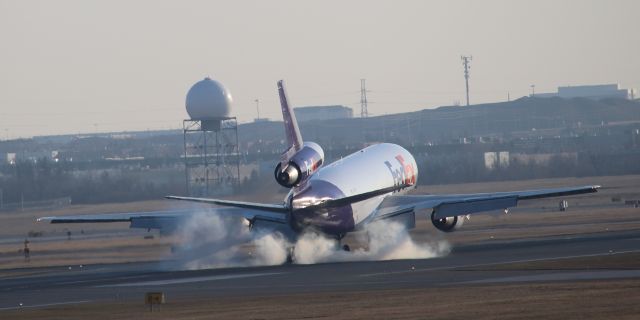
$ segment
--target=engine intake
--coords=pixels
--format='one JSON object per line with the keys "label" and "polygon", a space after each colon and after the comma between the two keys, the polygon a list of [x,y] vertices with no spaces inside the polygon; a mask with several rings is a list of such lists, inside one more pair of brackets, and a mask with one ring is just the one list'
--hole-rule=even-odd
{"label": "engine intake", "polygon": [[324,153],[322,149],[318,144],[311,142],[305,142],[302,149],[292,156],[290,160],[283,169],[280,163],[275,167],[274,175],[277,182],[284,187],[291,188],[298,185],[309,177],[314,173],[322,166],[324,158]]}
{"label": "engine intake", "polygon": [[435,218],[435,209],[431,215],[431,219],[432,223],[438,230],[446,232],[452,232],[461,227],[464,221],[464,216],[457,216],[441,218]]}

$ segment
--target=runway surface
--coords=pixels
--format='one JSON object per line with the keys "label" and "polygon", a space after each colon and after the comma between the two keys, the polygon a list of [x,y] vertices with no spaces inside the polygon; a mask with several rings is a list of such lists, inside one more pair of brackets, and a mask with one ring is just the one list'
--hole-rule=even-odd
{"label": "runway surface", "polygon": [[456,246],[450,254],[445,257],[417,260],[350,262],[309,265],[293,265],[184,271],[161,271],[159,263],[141,263],[5,270],[0,280],[0,311],[5,310],[107,301],[141,301],[145,291],[163,291],[169,299],[197,297],[239,296],[258,297],[263,295],[329,291],[348,291],[476,285],[498,283],[516,283],[540,281],[557,281],[599,279],[640,278],[640,270],[633,269],[617,270],[501,270],[491,267],[509,263],[604,255],[633,252],[640,252],[640,231],[626,231],[563,237],[538,238],[504,242],[486,242]]}

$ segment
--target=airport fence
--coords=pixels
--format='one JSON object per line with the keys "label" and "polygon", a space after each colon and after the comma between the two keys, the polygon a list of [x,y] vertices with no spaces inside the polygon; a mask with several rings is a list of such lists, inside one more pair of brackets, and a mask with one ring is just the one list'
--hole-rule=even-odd
{"label": "airport fence", "polygon": [[65,207],[71,205],[71,197],[63,197],[59,198],[37,201],[23,201],[15,203],[0,203],[0,211],[5,212],[20,212],[25,210],[36,209],[53,209]]}

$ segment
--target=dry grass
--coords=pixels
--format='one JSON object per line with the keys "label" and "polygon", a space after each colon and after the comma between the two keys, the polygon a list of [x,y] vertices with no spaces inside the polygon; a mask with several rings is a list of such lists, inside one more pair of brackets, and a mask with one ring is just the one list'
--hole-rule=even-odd
{"label": "dry grass", "polygon": [[110,213],[135,212],[169,210],[194,207],[198,206],[190,203],[165,200],[155,200],[153,201],[145,201],[125,203],[100,204],[96,205],[72,205],[68,207],[52,210],[30,210],[0,213],[0,233],[4,236],[26,236],[29,231],[40,231],[47,235],[62,235],[69,229],[75,234],[83,230],[86,232],[107,231],[116,230],[122,231],[124,225],[125,229],[129,225],[123,223],[91,224],[78,225],[70,224],[59,224],[37,223],[35,219],[45,216],[57,216]]}
{"label": "dry grass", "polygon": [[[604,186],[600,193],[581,196],[568,197],[571,206],[568,211],[562,213],[555,211],[558,199],[523,202],[520,207],[533,212],[517,212],[507,215],[501,214],[475,215],[457,232],[446,234],[434,230],[429,221],[422,216],[417,221],[417,227],[411,234],[417,242],[426,242],[435,239],[445,239],[454,244],[517,239],[525,237],[542,237],[640,229],[640,209],[622,206],[611,202],[611,198],[640,199],[640,176],[616,176],[612,177],[598,177],[460,184],[435,186],[421,186],[417,193],[470,193],[544,188],[577,185],[600,184]],[[52,211],[26,211],[0,214],[0,235],[15,239],[0,245],[0,269],[42,266],[72,265],[98,263],[114,263],[157,260],[166,258],[176,240],[172,238],[161,238],[155,233],[154,239],[142,239],[147,234],[138,230],[128,230],[128,223],[96,224],[74,224],[58,225],[34,222],[38,216],[165,210],[194,207],[191,203],[163,200],[139,202],[95,205],[76,205]],[[44,232],[42,237],[30,238],[32,255],[30,262],[25,262],[21,255],[22,241],[29,231]],[[263,201],[276,202],[283,196],[274,192],[270,199],[262,194]],[[87,235],[102,235],[98,238],[80,240],[76,237],[82,231]],[[73,232],[72,240],[66,240],[66,230]],[[250,198],[239,198],[243,200],[257,200]],[[422,211],[419,215],[428,214]]]}
{"label": "dry grass", "polygon": [[[29,246],[31,253],[29,260],[25,260],[22,252],[23,242],[0,245],[0,269],[31,267],[58,266],[103,263],[120,263],[142,261],[154,261],[170,255],[172,245],[177,241],[172,237],[160,237],[156,235],[149,239],[144,238],[145,233],[138,232],[130,234],[120,234],[110,237],[108,233],[101,237],[88,239],[77,239],[75,235],[69,241],[64,237],[60,240],[54,240],[50,241],[45,238],[31,238]],[[121,224],[123,229],[129,226]]]}
{"label": "dry grass", "polygon": [[494,265],[478,267],[471,267],[456,269],[459,270],[472,271],[489,270],[496,271],[505,270],[516,271],[549,270],[581,270],[585,271],[592,270],[636,270],[640,269],[640,253],[621,253],[619,254],[614,253],[607,255],[601,255],[590,257],[585,257],[561,259],[533,261],[527,262],[510,263],[498,265]]}
{"label": "dry grass", "polygon": [[[431,193],[435,194],[448,193],[462,193],[493,192],[561,187],[591,185],[600,185],[603,187],[595,197],[603,196],[618,195],[629,197],[634,196],[640,198],[640,175],[627,175],[623,176],[604,176],[594,177],[541,179],[514,181],[485,182],[426,186],[420,186],[417,191],[420,193]],[[592,198],[593,194],[586,197]],[[557,203],[556,199],[551,201]]]}
{"label": "dry grass", "polygon": [[[624,279],[620,280],[514,284],[472,285],[389,290],[322,292],[313,293],[210,298],[186,297],[174,300],[169,295],[168,302],[151,314],[141,301],[104,301],[96,303],[6,311],[0,313],[1,319],[255,319],[315,319],[320,318],[343,319],[461,319],[637,319],[640,312],[640,279]],[[537,208],[539,212],[504,215],[476,215],[459,233],[443,234],[433,230],[428,221],[421,219],[412,235],[419,241],[426,241],[435,237],[461,244],[487,240],[506,240],[520,238],[640,229],[640,209],[625,207],[591,207],[590,205],[611,204],[611,197],[640,198],[640,176],[635,176],[574,179],[557,179],[423,187],[418,191],[433,193],[464,193],[514,190],[588,184],[600,184],[610,187],[597,194],[570,198],[572,207],[566,213],[548,212],[548,208],[555,208],[557,199],[525,203],[524,208]],[[49,241],[34,249],[32,264],[77,264],[81,261],[116,262],[162,258],[171,244],[171,239],[142,239],[141,234],[132,234],[125,237],[93,240]],[[509,264],[485,267],[481,270],[582,270],[605,269],[639,269],[640,254],[633,253]],[[69,214],[86,213],[155,210],[164,205],[162,201],[65,209]],[[43,212],[31,212],[24,217],[7,219],[4,215],[0,216],[0,232],[18,230],[23,231],[33,227],[32,219]],[[0,269],[20,265],[6,260],[11,245],[1,245],[0,250]],[[123,226],[101,226],[94,230],[122,230]],[[38,251],[46,253],[41,261],[36,261]],[[23,271],[12,269],[11,274]],[[59,214],[51,212],[44,215]]]}
{"label": "dry grass", "polygon": [[640,313],[640,280],[631,280],[569,282],[561,283],[541,283],[522,285],[502,285],[428,288],[416,289],[310,293],[290,295],[274,295],[255,297],[250,296],[203,299],[198,298],[173,300],[168,296],[168,303],[159,307],[151,314],[142,302],[142,296],[139,302],[107,302],[10,311],[2,313],[3,319],[200,319],[317,319],[321,318],[340,319],[552,319],[636,319]]}

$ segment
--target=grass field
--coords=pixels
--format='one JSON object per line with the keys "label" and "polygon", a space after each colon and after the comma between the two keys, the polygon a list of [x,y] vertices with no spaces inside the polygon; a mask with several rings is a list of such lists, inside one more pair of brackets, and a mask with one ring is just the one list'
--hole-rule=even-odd
{"label": "grass field", "polygon": [[[177,299],[168,298],[168,303],[157,308],[152,314],[141,301],[117,301],[5,311],[0,314],[1,319],[268,319],[390,319],[640,319],[640,279],[619,279],[478,285],[458,284],[418,289],[325,292],[282,295],[227,297],[204,299],[197,296]],[[568,212],[557,211],[558,199],[524,202],[509,214],[474,215],[458,232],[447,234],[436,231],[426,218],[420,219],[411,236],[418,242],[442,238],[453,244],[469,244],[491,241],[634,230],[640,230],[640,209],[614,202],[612,198],[640,199],[640,176],[622,176],[482,183],[420,187],[416,193],[468,193],[531,189],[579,185],[599,184],[603,186],[600,193],[566,198],[570,204]],[[180,240],[175,237],[159,237],[157,233],[149,240],[147,231],[129,230],[124,223],[101,225],[51,225],[35,223],[35,218],[45,215],[138,211],[173,209],[187,204],[159,200],[143,202],[71,207],[50,212],[34,211],[0,214],[0,234],[5,241],[0,243],[0,277],[37,272],[36,266],[73,265],[96,263],[114,263],[171,259],[170,247]],[[609,255],[505,264],[459,269],[462,273],[476,270],[519,271],[562,270],[640,270],[640,253],[613,253]],[[33,255],[26,263],[18,251],[28,231],[43,232],[42,237],[30,238]],[[275,194],[266,200],[281,201],[281,195]],[[66,239],[66,230],[73,231],[71,240]]]}
{"label": "grass field", "polygon": [[[623,279],[603,281],[582,281],[493,285],[459,285],[414,289],[329,292],[261,296],[223,297],[212,299],[203,299],[196,297],[173,300],[169,297],[167,303],[157,307],[153,313],[140,301],[112,302],[56,306],[34,309],[15,310],[2,313],[3,319],[188,319],[401,319],[627,319],[637,319],[640,312],[640,279]],[[586,265],[590,268],[638,268],[638,255],[619,254],[612,260],[598,257],[560,260],[537,263],[504,265],[495,267],[513,270],[527,270],[543,268],[575,269],[584,270]]]}
{"label": "grass field", "polygon": [[[571,206],[567,212],[557,211],[559,198],[523,202],[508,214],[501,213],[473,215],[458,232],[444,234],[434,229],[426,217],[430,212],[420,212],[417,221],[417,228],[411,231],[415,241],[424,242],[436,239],[445,239],[452,244],[515,239],[525,237],[538,237],[640,229],[640,209],[624,205],[620,202],[612,202],[612,198],[629,199],[640,199],[640,176],[574,178],[426,186],[422,186],[414,193],[471,193],[546,188],[595,184],[604,186],[599,193],[566,198]],[[129,229],[127,223],[93,224],[59,224],[35,223],[40,216],[164,210],[191,208],[195,210],[201,206],[188,203],[165,200],[93,205],[76,205],[52,211],[33,211],[0,213],[0,239],[4,239],[0,244],[0,269],[29,267],[149,261],[171,258],[171,247],[179,240],[175,237],[161,237],[156,231]],[[30,239],[31,260],[25,261],[21,252],[25,238]],[[263,201],[278,202],[283,195],[275,193],[269,196],[266,192],[258,197]],[[38,237],[27,237],[29,232],[43,233]],[[253,200],[251,196],[235,197],[244,200]],[[67,239],[67,230],[71,232],[71,240]]]}

